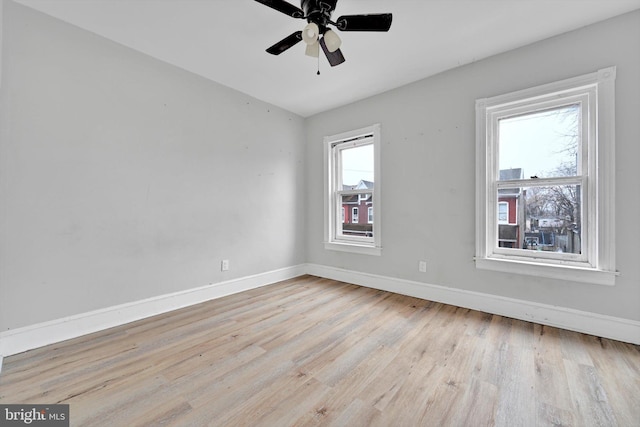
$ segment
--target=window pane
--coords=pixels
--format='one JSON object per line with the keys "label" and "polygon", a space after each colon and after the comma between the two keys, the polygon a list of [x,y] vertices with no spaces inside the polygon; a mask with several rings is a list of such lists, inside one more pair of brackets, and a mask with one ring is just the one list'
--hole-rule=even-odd
{"label": "window pane", "polygon": [[352,189],[361,188],[368,189],[373,188],[374,176],[374,149],[373,144],[367,144],[341,150],[341,167],[342,181],[343,189]]}
{"label": "window pane", "polygon": [[350,236],[373,237],[373,216],[370,217],[364,213],[373,212],[369,210],[372,206],[373,198],[372,193],[361,193],[363,194],[345,195],[341,195],[341,206],[346,215],[342,224],[340,224],[341,230],[341,234]]}
{"label": "window pane", "polygon": [[508,218],[509,210],[509,204],[508,202],[500,201],[498,207],[498,221],[501,223],[505,223],[509,221],[509,216]]}
{"label": "window pane", "polygon": [[498,246],[528,250],[575,253],[581,254],[581,221],[582,207],[580,189],[580,185],[561,185],[556,186],[511,188],[498,190],[498,204],[508,203],[509,209],[509,224],[502,224],[498,216]]}
{"label": "window pane", "polygon": [[499,180],[526,179],[535,177],[542,178],[572,176],[578,175],[580,136],[580,104],[572,105],[498,120],[499,134]]}

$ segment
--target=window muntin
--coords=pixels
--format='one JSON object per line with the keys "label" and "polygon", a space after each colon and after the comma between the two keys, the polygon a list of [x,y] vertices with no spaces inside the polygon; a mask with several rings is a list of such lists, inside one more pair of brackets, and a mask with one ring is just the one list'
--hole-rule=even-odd
{"label": "window muntin", "polygon": [[[615,276],[614,237],[614,156],[615,152],[614,103],[615,66],[591,74],[516,92],[476,101],[477,139],[476,267],[480,268],[603,284],[613,284]],[[507,196],[516,198],[515,204],[510,204],[509,223],[501,222],[499,203],[507,201]],[[542,128],[536,135],[535,128]],[[541,142],[539,135],[546,135]]]}
{"label": "window muntin", "polygon": [[[380,255],[379,223],[373,219],[378,217],[379,190],[377,181],[379,174],[379,126],[375,125],[368,128],[325,138],[326,151],[325,162],[327,174],[326,184],[325,219],[326,248],[331,249]],[[343,221],[337,221],[343,211],[345,216]]]}

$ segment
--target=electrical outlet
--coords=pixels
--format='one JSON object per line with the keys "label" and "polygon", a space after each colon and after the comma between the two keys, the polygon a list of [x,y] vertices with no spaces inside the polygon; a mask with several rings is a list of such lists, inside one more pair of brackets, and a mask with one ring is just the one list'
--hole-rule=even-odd
{"label": "electrical outlet", "polygon": [[425,273],[427,270],[427,262],[425,261],[419,261],[419,272],[421,272]]}
{"label": "electrical outlet", "polygon": [[229,269],[229,260],[225,259],[226,260],[222,260],[221,265],[221,271],[228,271]]}

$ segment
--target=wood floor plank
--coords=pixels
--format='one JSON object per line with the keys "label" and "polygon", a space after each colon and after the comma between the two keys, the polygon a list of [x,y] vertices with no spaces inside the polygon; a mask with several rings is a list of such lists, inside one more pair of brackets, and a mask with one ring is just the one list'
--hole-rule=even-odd
{"label": "wood floor plank", "polygon": [[[591,366],[579,364],[572,360],[565,359],[565,368],[567,372],[567,376],[573,400],[573,408],[581,409],[576,414],[576,421],[578,425],[614,426],[619,424],[611,406],[609,402],[609,395],[602,385],[594,368]],[[614,390],[611,390],[613,398]]]}
{"label": "wood floor plank", "polygon": [[411,321],[408,330],[402,334],[402,341],[396,345],[397,355],[366,389],[357,396],[380,411],[383,411],[406,381],[414,368],[428,353],[431,346],[428,336],[431,325],[437,317],[444,305],[433,303],[429,303],[424,305]]}
{"label": "wood floor plank", "polygon": [[[640,399],[636,391],[640,389],[640,366],[633,361],[638,357],[640,347],[627,345],[616,341],[585,335],[584,339],[590,343],[587,347],[594,362],[594,367],[605,390],[614,391],[614,395],[609,399],[609,403],[620,425],[629,425],[640,424]],[[615,371],[619,375],[606,375],[611,371]]]}
{"label": "wood floor plank", "polygon": [[534,356],[535,381],[534,386],[536,392],[538,417],[546,424],[573,425],[575,424],[568,411],[572,406],[571,395],[562,355],[559,329],[534,324],[534,335],[535,339]]}
{"label": "wood floor plank", "polygon": [[333,420],[327,420],[326,424],[330,426],[337,427],[349,426],[352,427],[368,427],[372,425],[374,421],[381,414],[376,409],[372,408],[364,402],[359,399],[355,399],[342,411],[337,419]]}
{"label": "wood floor plank", "polygon": [[69,403],[72,426],[155,425],[186,426],[420,426],[424,425],[477,426],[637,426],[640,419],[640,347],[545,326],[316,277],[304,276],[225,297],[82,337],[5,358],[0,378],[0,403]]}

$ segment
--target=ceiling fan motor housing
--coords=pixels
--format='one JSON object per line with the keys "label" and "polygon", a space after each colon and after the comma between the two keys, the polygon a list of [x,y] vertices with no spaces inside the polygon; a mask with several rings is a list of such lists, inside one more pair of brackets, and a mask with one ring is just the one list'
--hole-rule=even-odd
{"label": "ceiling fan motor housing", "polygon": [[301,7],[304,12],[308,22],[317,24],[322,35],[328,29],[327,26],[331,21],[330,20],[331,14],[335,8],[338,0],[301,0]]}

